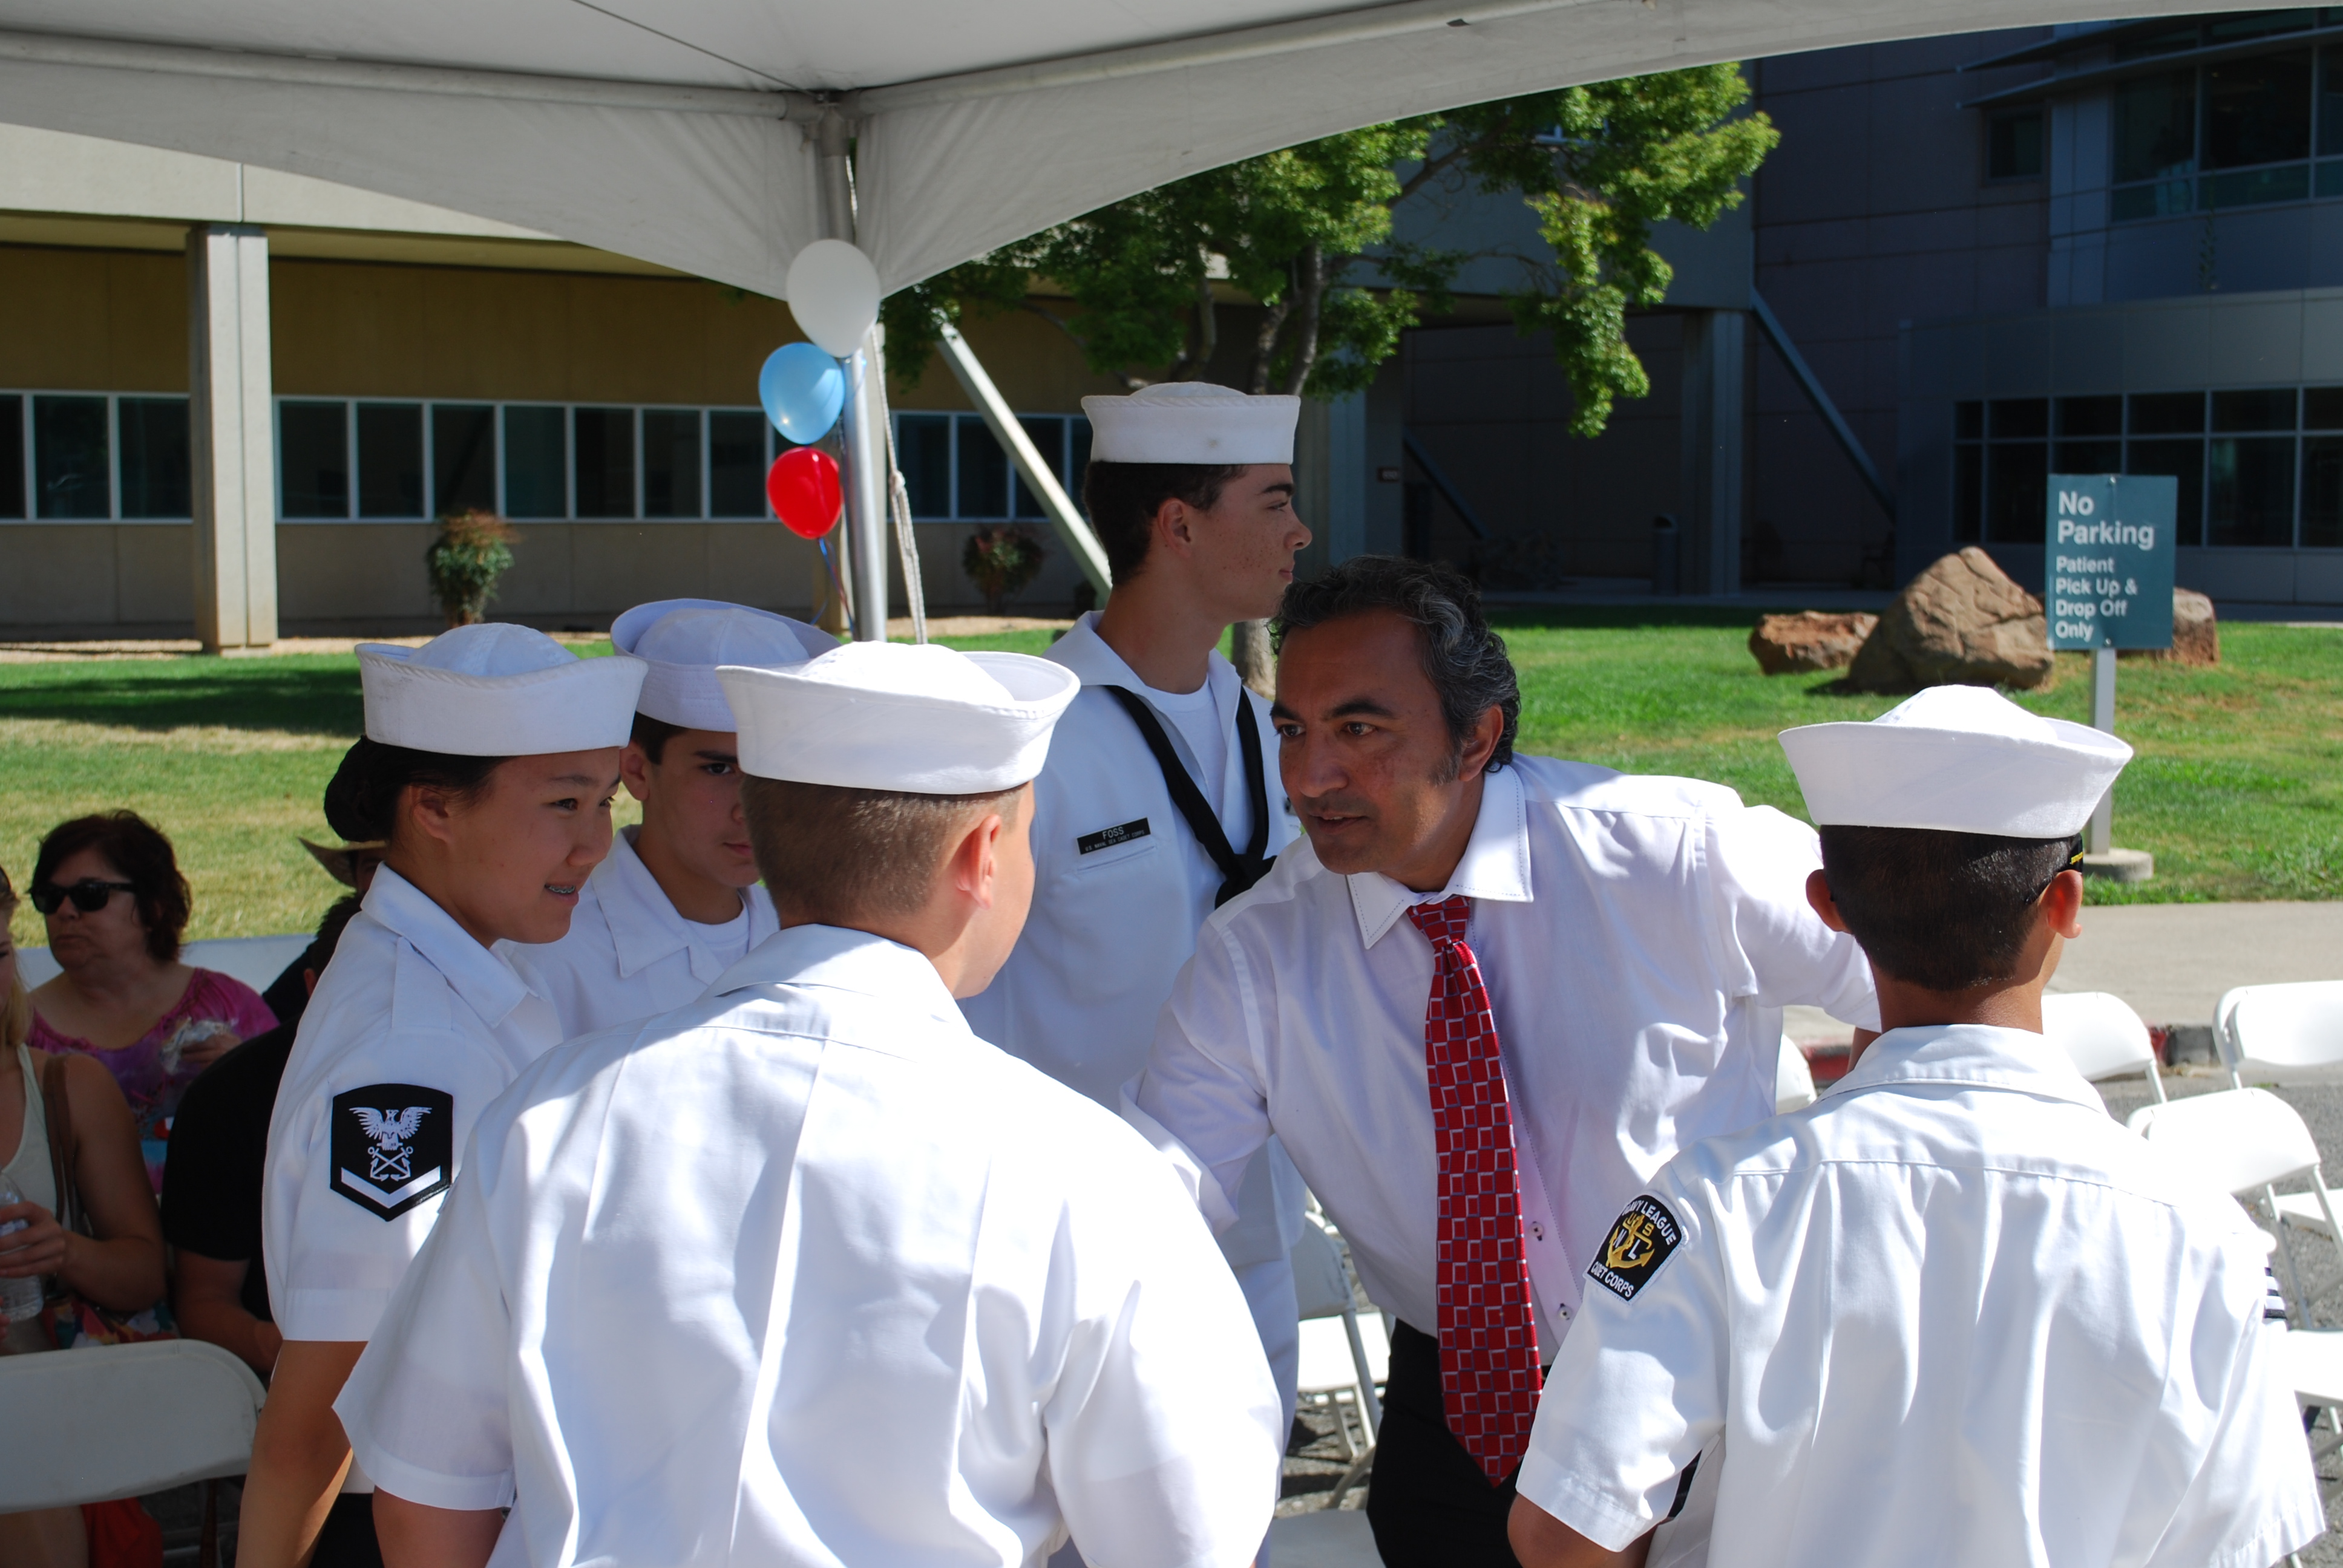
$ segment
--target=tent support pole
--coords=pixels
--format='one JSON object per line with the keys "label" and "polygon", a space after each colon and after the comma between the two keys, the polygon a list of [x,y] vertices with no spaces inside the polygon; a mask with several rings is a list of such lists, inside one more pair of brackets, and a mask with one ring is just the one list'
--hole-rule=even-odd
{"label": "tent support pole", "polygon": [[1112,587],[1104,551],[1064,490],[1056,474],[1046,465],[981,364],[957,328],[948,323],[942,327],[940,347],[951,373],[1033,495],[1039,498],[1052,526],[1103,604]]}
{"label": "tent support pole", "polygon": [[[888,636],[889,584],[887,568],[891,472],[889,451],[881,329],[875,326],[845,365],[849,384],[841,432],[846,456],[842,577],[847,586],[855,639],[884,642]],[[850,124],[838,105],[824,105],[813,131],[821,174],[824,226],[828,236],[855,242],[856,222],[849,146]]]}

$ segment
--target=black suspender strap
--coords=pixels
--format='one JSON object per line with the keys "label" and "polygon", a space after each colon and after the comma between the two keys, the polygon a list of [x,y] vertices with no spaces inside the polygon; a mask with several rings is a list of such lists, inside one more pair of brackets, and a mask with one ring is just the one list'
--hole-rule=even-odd
{"label": "black suspender strap", "polygon": [[1246,890],[1265,875],[1272,863],[1266,856],[1269,825],[1261,744],[1249,696],[1240,685],[1237,737],[1247,782],[1252,816],[1250,843],[1242,857],[1232,847],[1217,815],[1179,758],[1158,716],[1138,694],[1115,685],[1101,687],[1130,714],[1158,764],[1173,803],[1224,879],[1215,898],[1215,909]]}

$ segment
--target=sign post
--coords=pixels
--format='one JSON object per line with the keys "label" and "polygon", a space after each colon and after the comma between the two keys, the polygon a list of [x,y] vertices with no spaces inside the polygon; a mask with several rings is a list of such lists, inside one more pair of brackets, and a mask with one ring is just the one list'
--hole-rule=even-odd
{"label": "sign post", "polygon": [[[2177,479],[2168,476],[2052,475],[2047,479],[2045,584],[2050,647],[2058,650],[2089,649],[2093,655],[2093,727],[2114,734],[2117,653],[2121,648],[2168,648],[2172,644]],[[2153,875],[2153,858],[2145,851],[2115,849],[2112,843],[2112,789],[2097,805],[2087,830],[2084,871],[2122,881],[2145,881]]]}

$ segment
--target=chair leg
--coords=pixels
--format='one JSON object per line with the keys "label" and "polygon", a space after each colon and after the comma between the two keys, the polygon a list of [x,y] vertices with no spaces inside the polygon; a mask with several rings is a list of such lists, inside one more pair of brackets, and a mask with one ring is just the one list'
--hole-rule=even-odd
{"label": "chair leg", "polygon": [[1325,1511],[1338,1511],[1343,1498],[1366,1474],[1373,1461],[1375,1447],[1372,1443],[1355,1457],[1320,1507]]}
{"label": "chair leg", "polygon": [[2313,1328],[2317,1326],[2310,1302],[2303,1292],[2298,1268],[2288,1234],[2288,1228],[2278,1207],[2274,1187],[2265,1185],[2264,1199],[2269,1208],[2281,1261],[2285,1270],[2287,1285],[2291,1298],[2290,1308],[2300,1319],[2291,1326],[2298,1328]]}
{"label": "chair leg", "polygon": [[203,1513],[196,1557],[196,1568],[218,1568],[218,1496],[220,1483],[215,1478],[205,1483]]}

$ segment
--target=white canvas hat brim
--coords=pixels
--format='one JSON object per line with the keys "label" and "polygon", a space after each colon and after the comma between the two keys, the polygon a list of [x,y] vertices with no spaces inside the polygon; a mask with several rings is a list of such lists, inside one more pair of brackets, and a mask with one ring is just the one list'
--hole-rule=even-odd
{"label": "white canvas hat brim", "polygon": [[833,679],[824,658],[793,668],[772,669],[727,666],[718,671],[732,712],[739,719],[739,753],[743,771],[762,779],[941,796],[1006,790],[1030,781],[1042,770],[1055,722],[1081,689],[1080,678],[1061,665],[1023,654],[980,652],[959,655],[998,686],[1000,699],[883,689]]}
{"label": "white canvas hat brim", "polygon": [[379,743],[449,755],[492,756],[543,755],[622,746],[628,741],[647,668],[642,660],[622,655],[580,659],[512,674],[478,675],[414,662],[415,650],[395,645],[361,645],[358,648],[367,737]]}
{"label": "white canvas hat brim", "polygon": [[1942,830],[2045,839],[2068,837],[2082,830],[2098,802],[2134,753],[2130,746],[2114,736],[2067,720],[2044,719],[2049,734],[2036,738],[1911,724],[1836,722],[1791,729],[1779,736],[1815,824]]}
{"label": "white canvas hat brim", "polygon": [[1092,462],[1202,465],[1292,464],[1301,402],[1299,397],[1231,394],[1225,397],[1152,400],[1143,397],[1084,397],[1081,404],[1092,427]]}
{"label": "white canvas hat brim", "polygon": [[[689,662],[647,658],[648,671],[638,702],[638,710],[649,717],[688,729],[729,733],[739,729],[715,672],[724,661]],[[779,614],[724,601],[681,598],[638,606],[622,614],[613,624],[609,634],[616,650],[633,655],[651,629],[679,612],[696,610],[723,612],[769,624],[774,631],[786,633],[799,657],[790,662],[802,662],[838,648],[838,639],[812,626]]]}

